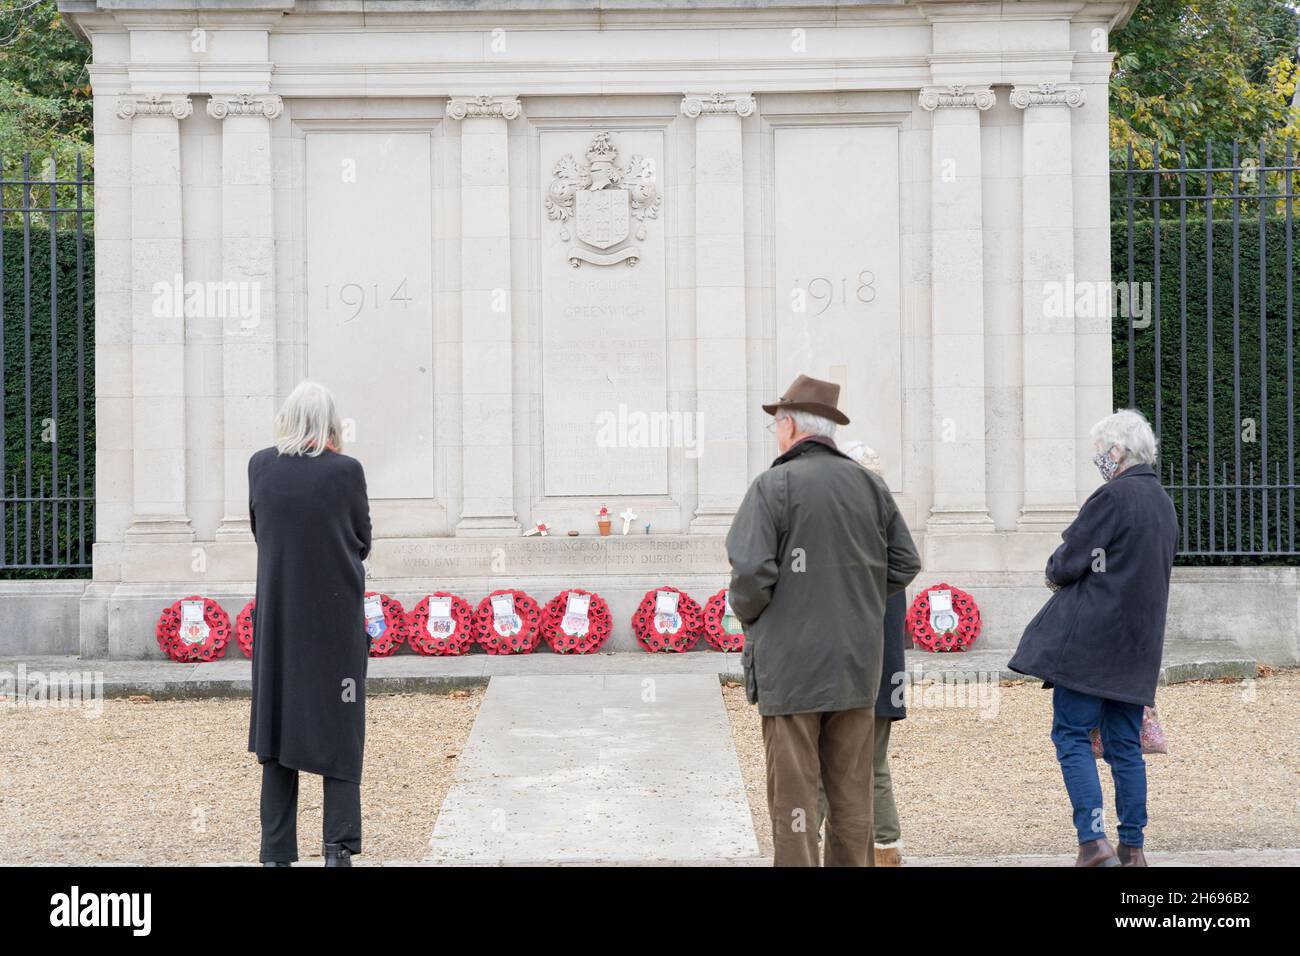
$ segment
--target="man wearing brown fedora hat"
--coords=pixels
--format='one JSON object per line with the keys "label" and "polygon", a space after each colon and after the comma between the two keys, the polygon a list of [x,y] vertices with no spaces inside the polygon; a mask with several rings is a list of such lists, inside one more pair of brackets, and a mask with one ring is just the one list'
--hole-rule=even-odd
{"label": "man wearing brown fedora hat", "polygon": [[776,865],[818,865],[818,782],[824,786],[827,804],[825,865],[873,865],[872,776],[876,698],[881,680],[886,599],[907,586],[920,570],[920,560],[904,520],[882,478],[841,453],[833,440],[835,427],[850,422],[838,407],[839,385],[800,375],[776,403],[764,404],[781,455],[749,486],[725,542],[732,570],[728,599],[746,634],[743,661],[747,698],[761,713],[767,770],[767,790]]}

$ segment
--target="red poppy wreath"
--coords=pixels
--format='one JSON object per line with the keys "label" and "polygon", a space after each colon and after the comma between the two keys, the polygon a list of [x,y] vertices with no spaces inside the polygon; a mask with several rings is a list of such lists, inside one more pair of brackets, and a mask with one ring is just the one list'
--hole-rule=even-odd
{"label": "red poppy wreath", "polygon": [[578,588],[564,590],[551,599],[545,606],[542,613],[542,635],[554,652],[584,654],[599,650],[607,640],[611,631],[612,620],[607,603],[597,594]]}
{"label": "red poppy wreath", "polygon": [[481,600],[476,609],[475,620],[477,640],[489,654],[507,654],[530,653],[540,644],[541,613],[537,602],[524,591],[515,589],[499,589]]}
{"label": "red poppy wreath", "polygon": [[941,582],[917,594],[907,614],[906,623],[909,635],[917,646],[933,652],[966,651],[981,633],[982,622],[979,607],[968,593]]}
{"label": "red poppy wreath", "polygon": [[475,640],[475,613],[473,607],[464,598],[449,592],[434,592],[421,600],[410,612],[407,619],[407,640],[412,649],[421,654],[431,656],[458,656],[468,652]]}
{"label": "red poppy wreath", "polygon": [[254,629],[254,619],[256,600],[251,600],[237,615],[235,625],[235,634],[238,645],[246,658],[251,658],[253,651]]}
{"label": "red poppy wreath", "polygon": [[741,624],[732,611],[727,600],[727,589],[724,588],[709,598],[705,605],[703,613],[703,622],[704,636],[709,645],[720,651],[743,651],[745,637]]}
{"label": "red poppy wreath", "polygon": [[395,599],[388,595],[375,592],[366,592],[364,598],[365,631],[369,641],[369,656],[378,658],[392,656],[405,639],[406,623],[406,615],[403,606]]}
{"label": "red poppy wreath", "polygon": [[213,661],[223,658],[231,633],[231,623],[228,615],[216,601],[195,594],[177,601],[162,611],[156,625],[156,636],[160,649],[171,659],[178,662]]}
{"label": "red poppy wreath", "polygon": [[703,617],[700,605],[684,592],[674,587],[665,586],[647,591],[632,619],[632,626],[638,642],[646,651],[661,652],[683,652],[693,649],[703,632]]}

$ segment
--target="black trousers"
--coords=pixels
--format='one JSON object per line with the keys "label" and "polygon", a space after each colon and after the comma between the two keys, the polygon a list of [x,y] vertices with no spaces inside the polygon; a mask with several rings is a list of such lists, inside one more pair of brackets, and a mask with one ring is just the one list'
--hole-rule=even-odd
{"label": "black trousers", "polygon": [[[297,833],[298,771],[284,766],[274,760],[263,761],[260,812],[262,835],[259,862],[294,862],[298,860]],[[323,843],[343,845],[355,855],[361,852],[361,812],[359,783],[324,777]]]}

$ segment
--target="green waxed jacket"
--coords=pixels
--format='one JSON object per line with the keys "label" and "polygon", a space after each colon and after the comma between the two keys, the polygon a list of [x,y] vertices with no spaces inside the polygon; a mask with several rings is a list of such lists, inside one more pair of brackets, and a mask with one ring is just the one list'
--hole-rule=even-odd
{"label": "green waxed jacket", "polygon": [[838,451],[830,441],[811,438],[798,442],[750,485],[725,541],[731,567],[730,602],[745,631],[743,662],[748,700],[765,716],[874,707],[881,678],[886,597],[905,588],[920,571],[920,559],[905,522],[883,480]]}

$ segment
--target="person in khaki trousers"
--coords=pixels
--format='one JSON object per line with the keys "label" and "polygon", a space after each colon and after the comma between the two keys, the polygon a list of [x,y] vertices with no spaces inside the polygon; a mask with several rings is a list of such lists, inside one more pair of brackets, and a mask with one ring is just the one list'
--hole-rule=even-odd
{"label": "person in khaki trousers", "polygon": [[[906,593],[901,591],[888,596],[884,627],[884,652],[881,682],[874,711],[873,808],[874,865],[895,867],[903,865],[900,820],[894,795],[888,754],[893,721],[906,719],[906,698],[904,652],[905,619],[907,608]],[[827,803],[824,791],[819,794],[819,827],[823,827],[827,813]]]}
{"label": "person in khaki trousers", "polygon": [[749,487],[728,533],[726,545],[732,569],[729,600],[746,634],[743,661],[747,697],[762,717],[775,865],[818,865],[818,790],[824,786],[827,803],[826,865],[873,866],[873,779],[875,704],[881,679],[886,598],[908,586],[921,565],[907,526],[883,480],[839,451],[834,441],[835,426],[849,423],[838,407],[839,385],[800,375],[777,402],[761,406],[770,416],[780,455]]}
{"label": "person in khaki trousers", "polygon": [[[884,650],[881,682],[874,710],[875,715],[873,777],[873,805],[874,857],[876,866],[901,866],[901,827],[893,790],[888,754],[893,721],[906,720],[905,665],[904,650],[908,643],[905,634],[907,599],[904,590],[889,595],[884,622]],[[879,455],[862,443],[854,441],[841,446],[841,450],[860,465],[883,477],[883,467]],[[821,821],[825,820],[826,802],[822,793],[819,804]]]}

